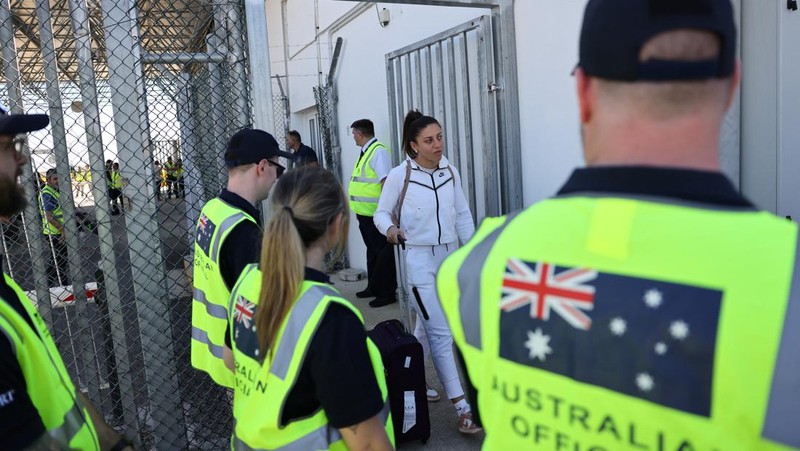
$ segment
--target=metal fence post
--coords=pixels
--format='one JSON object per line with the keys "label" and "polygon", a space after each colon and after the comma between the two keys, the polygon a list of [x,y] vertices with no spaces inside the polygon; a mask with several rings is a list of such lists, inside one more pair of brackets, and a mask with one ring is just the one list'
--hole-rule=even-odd
{"label": "metal fence post", "polygon": [[[226,185],[227,179],[227,169],[223,160],[229,130],[226,128],[225,115],[225,87],[222,75],[222,64],[210,63],[208,67],[209,71],[208,83],[209,95],[205,102],[210,105],[210,118],[212,122],[212,134],[210,141],[210,146],[213,151],[211,155],[212,159],[211,164],[218,168],[218,182],[217,191]],[[217,34],[212,34],[207,37],[208,52],[221,51],[227,52],[227,47]],[[214,23],[218,28],[218,34],[223,30],[223,24],[218,21]],[[208,193],[208,195],[215,196],[216,192]]]}
{"label": "metal fence post", "polygon": [[[138,325],[143,347],[146,380],[153,422],[155,449],[186,449],[187,439],[176,369],[171,363],[175,355],[169,318],[168,297],[155,199],[151,198],[142,204],[142,213],[127,221],[127,233],[133,278],[132,282],[138,313]],[[120,160],[127,161],[126,172],[130,185],[145,190],[150,182],[151,166],[147,147],[149,143],[144,87],[138,38],[137,9],[135,1],[102,0],[103,16],[116,136]]]}
{"label": "metal fence post", "polygon": [[[9,0],[3,0],[0,4],[0,45],[2,45],[3,65],[3,72],[7,81],[7,85],[9,96],[9,107],[12,114],[23,114],[22,96],[14,35],[14,30]],[[33,269],[33,275],[39,307],[38,311],[51,331],[53,324],[52,313],[45,263],[41,260],[44,250],[44,241],[41,226],[25,227]],[[27,185],[28,202],[23,215],[35,224],[40,223],[40,216],[38,210],[38,175],[33,172],[31,164],[23,165],[22,179]]]}
{"label": "metal fence post", "polygon": [[188,233],[187,240],[191,253],[195,235],[195,225],[200,213],[200,205],[202,200],[197,194],[195,190],[202,187],[200,170],[197,164],[197,151],[194,133],[195,127],[190,96],[189,95],[189,74],[183,73],[177,81],[178,86],[176,99],[178,118],[180,125],[180,132],[183,151],[183,161],[186,173],[186,184],[190,187],[186,192],[186,200],[185,198],[187,229]]}
{"label": "metal fence post", "polygon": [[127,437],[138,437],[138,420],[132,386],[128,342],[125,331],[118,272],[108,208],[109,202],[105,172],[102,135],[98,97],[98,91],[93,67],[90,40],[90,27],[86,0],[70,0],[69,4],[72,29],[75,39],[75,51],[83,110],[82,112],[93,184],[92,188],[96,206],[95,213],[101,254],[105,256],[99,264],[103,274],[111,327],[112,339],[124,421]]}
{"label": "metal fence post", "polygon": [[72,193],[70,176],[71,171],[66,140],[66,133],[58,75],[58,71],[50,13],[49,0],[36,0],[36,13],[39,24],[41,56],[43,60],[53,140],[53,149],[56,161],[56,167],[59,178],[60,204],[65,220],[63,224],[69,258],[69,272],[71,276],[78,329],[78,341],[83,359],[83,367],[79,373],[87,387],[90,399],[95,406],[101,406],[99,380],[88,313],[87,296],[84,288],[86,279],[81,263],[80,242],[76,220],[76,210]]}

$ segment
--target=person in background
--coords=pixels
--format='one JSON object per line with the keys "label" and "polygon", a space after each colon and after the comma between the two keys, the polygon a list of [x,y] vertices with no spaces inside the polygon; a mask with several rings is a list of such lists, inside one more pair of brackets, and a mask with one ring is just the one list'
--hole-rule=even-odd
{"label": "person in background", "polygon": [[177,198],[178,193],[177,188],[177,181],[176,177],[177,165],[173,160],[172,156],[168,156],[167,160],[164,164],[164,170],[166,174],[167,194],[167,199],[171,199],[171,198],[174,193]]}
{"label": "person in background", "polygon": [[378,202],[384,182],[392,167],[390,150],[375,138],[374,126],[371,120],[362,119],[354,122],[351,126],[354,141],[360,148],[360,155],[356,162],[348,187],[350,204],[350,208],[356,215],[361,235],[366,247],[366,257],[368,281],[367,288],[355,295],[360,298],[376,297],[368,304],[372,307],[382,307],[396,302],[397,279],[393,250],[384,237],[375,226],[373,217],[378,206]]}
{"label": "person in background", "polygon": [[120,171],[120,167],[118,162],[113,162],[109,175],[110,182],[109,187],[109,195],[112,209],[111,214],[114,215],[118,215],[122,211],[124,211],[124,200],[122,196],[122,190],[123,186]]}
{"label": "person in background", "polygon": [[310,147],[302,143],[300,134],[297,130],[290,130],[287,134],[286,142],[287,148],[291,150],[296,169],[306,165],[319,166],[319,164],[316,152]]}
{"label": "person in background", "polygon": [[265,228],[260,265],[247,265],[230,296],[228,341],[233,352],[226,357],[229,367],[236,370],[233,449],[322,449],[393,450],[393,430],[383,366],[379,351],[367,336],[361,313],[333,287],[323,271],[325,254],[334,249],[342,251],[347,233],[349,211],[340,183],[332,173],[319,167],[304,167],[289,172],[278,181],[272,194],[270,219]]}
{"label": "person in background", "polygon": [[158,201],[162,200],[161,199],[161,192],[162,174],[163,168],[159,161],[155,160],[153,167],[153,179],[154,193]]}
{"label": "person in background", "polygon": [[[65,449],[125,451],[133,449],[129,442],[108,426],[86,397],[73,384],[51,335],[30,299],[3,269],[0,278],[0,438],[4,449],[58,450]],[[25,145],[21,134],[45,128],[50,120],[46,115],[11,115],[4,109],[0,109],[0,219],[8,218],[21,212],[27,202],[24,188],[18,182],[22,167],[29,161],[24,151]],[[0,254],[0,268],[6,259]]]}
{"label": "person in background", "polygon": [[49,250],[47,270],[49,286],[69,285],[68,257],[63,213],[60,201],[60,193],[58,185],[59,178],[55,168],[51,168],[45,173],[46,182],[41,191],[40,200],[40,213],[42,218],[43,232],[49,244]]}
{"label": "person in background", "polygon": [[[442,130],[438,120],[412,110],[406,116],[403,128],[403,148],[408,158],[390,171],[383,188],[374,218],[376,228],[391,244],[398,244],[401,238],[405,241],[407,283],[413,294],[411,302],[416,312],[416,323],[414,334],[423,345],[426,357],[431,354],[439,378],[456,410],[459,432],[472,435],[482,430],[472,421],[471,408],[464,396],[453,351],[453,337],[440,305],[436,290],[436,273],[441,262],[459,247],[459,242],[466,243],[474,232],[473,218],[462,187],[460,175],[443,155],[444,146]],[[429,388],[428,395],[431,400],[438,399],[439,394]]]}
{"label": "person in background", "polygon": [[185,196],[184,171],[183,163],[181,158],[177,158],[176,163],[175,178],[176,176],[177,193],[176,197],[180,198]]}
{"label": "person in background", "polygon": [[471,242],[444,262],[439,272],[438,287],[444,309],[477,395],[477,410],[487,433],[484,450],[525,449],[535,445],[544,449],[719,449],[780,450],[800,448],[800,349],[800,269],[797,265],[798,224],[756,209],[719,169],[720,132],[740,81],[734,8],[729,0],[591,0],[586,3],[575,78],[586,168],[575,170],[556,196],[506,217],[486,219]]}

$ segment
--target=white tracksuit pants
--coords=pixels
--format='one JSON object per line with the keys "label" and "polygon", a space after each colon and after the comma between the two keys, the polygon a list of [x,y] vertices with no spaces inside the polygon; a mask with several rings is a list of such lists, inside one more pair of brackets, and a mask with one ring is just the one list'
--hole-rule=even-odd
{"label": "white tracksuit pants", "polygon": [[[406,271],[410,303],[417,313],[414,335],[421,343],[426,357],[431,352],[436,371],[449,399],[456,398],[465,394],[460,382],[453,349],[453,338],[439,300],[436,289],[436,275],[439,267],[445,258],[457,249],[457,243],[450,243],[436,246],[408,245],[406,252]],[[428,317],[426,321],[412,289],[416,288]]]}

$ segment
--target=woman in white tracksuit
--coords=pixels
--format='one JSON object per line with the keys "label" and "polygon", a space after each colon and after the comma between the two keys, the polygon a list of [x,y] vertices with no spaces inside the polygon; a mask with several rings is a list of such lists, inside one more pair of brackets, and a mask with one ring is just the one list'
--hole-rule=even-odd
{"label": "woman in white tracksuit", "polygon": [[470,435],[481,430],[472,421],[471,413],[460,382],[452,346],[453,338],[439,301],[436,290],[436,274],[442,261],[473,235],[475,229],[472,215],[462,188],[459,172],[442,155],[443,148],[442,129],[437,120],[413,110],[406,117],[403,130],[403,148],[409,158],[390,171],[384,183],[374,220],[377,229],[386,236],[389,243],[398,244],[398,235],[406,240],[407,282],[410,290],[415,287],[429,319],[425,319],[414,297],[411,303],[418,312],[414,334],[422,343],[424,348],[432,354],[434,365],[448,397],[453,403],[459,418],[459,431]]}

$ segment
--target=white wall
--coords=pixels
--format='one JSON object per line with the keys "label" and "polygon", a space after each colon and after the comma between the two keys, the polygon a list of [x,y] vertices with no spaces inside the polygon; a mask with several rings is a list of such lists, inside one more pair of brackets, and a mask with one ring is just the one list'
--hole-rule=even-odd
{"label": "white wall", "polygon": [[578,40],[585,1],[517,0],[515,6],[515,17],[517,32],[517,54],[520,104],[520,126],[522,151],[524,205],[528,205],[553,195],[564,182],[574,168],[583,165],[580,137],[580,129],[574,80],[570,73],[578,62]]}
{"label": "white wall", "polygon": [[800,43],[800,11],[793,12],[781,7],[779,18],[779,36],[781,45],[779,52],[781,64],[779,74],[779,85],[780,93],[778,97],[779,119],[779,130],[778,141],[779,149],[778,190],[777,213],[782,216],[789,215],[796,220],[800,220],[800,52],[797,47]]}

